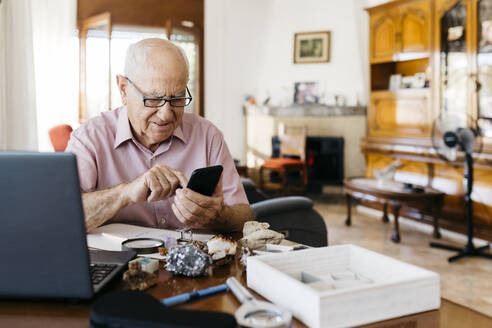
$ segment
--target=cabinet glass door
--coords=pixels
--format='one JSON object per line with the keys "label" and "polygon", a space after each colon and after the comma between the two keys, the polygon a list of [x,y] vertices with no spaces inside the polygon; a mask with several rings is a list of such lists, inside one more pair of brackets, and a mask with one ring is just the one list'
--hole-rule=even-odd
{"label": "cabinet glass door", "polygon": [[467,94],[468,64],[466,44],[466,22],[467,14],[466,5],[459,0],[455,5],[445,12],[440,21],[441,40],[440,41],[440,97],[441,115],[448,114],[458,117],[466,125],[467,115]]}
{"label": "cabinet glass door", "polygon": [[478,117],[484,133],[489,136],[492,136],[492,0],[478,0],[477,15],[477,57],[478,79],[477,87],[478,93]]}

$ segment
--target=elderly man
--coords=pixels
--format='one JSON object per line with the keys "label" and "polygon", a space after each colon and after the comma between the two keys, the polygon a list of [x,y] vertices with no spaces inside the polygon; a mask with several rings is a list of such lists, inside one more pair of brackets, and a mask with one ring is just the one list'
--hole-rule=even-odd
{"label": "elderly man", "polygon": [[[228,231],[240,230],[244,222],[252,219],[252,212],[222,133],[208,121],[194,114],[184,113],[184,108],[192,99],[187,87],[188,77],[188,64],[183,51],[168,41],[160,39],[146,39],[131,45],[126,53],[125,76],[117,75],[117,81],[124,106],[105,113],[84,123],[81,127],[72,133],[67,150],[76,154],[77,158],[87,230],[91,230],[105,223],[125,223],[164,228],[176,228],[187,227],[211,230]],[[207,197],[186,188],[187,179],[195,168],[221,164],[225,169],[212,197]]]}

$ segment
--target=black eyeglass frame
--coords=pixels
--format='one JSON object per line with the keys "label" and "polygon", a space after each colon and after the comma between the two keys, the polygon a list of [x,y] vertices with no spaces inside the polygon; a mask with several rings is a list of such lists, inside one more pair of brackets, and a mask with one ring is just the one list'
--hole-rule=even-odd
{"label": "black eyeglass frame", "polygon": [[[168,101],[171,107],[181,108],[189,105],[191,102],[193,98],[187,86],[186,87],[186,92],[187,92],[189,96],[181,97],[174,97],[170,98],[160,97],[144,97],[144,95],[137,88],[134,84],[129,78],[125,76],[125,77],[132,86],[136,92],[138,96],[142,99],[143,102],[145,107],[152,108],[158,108],[164,106]],[[163,103],[158,105],[149,105],[148,106],[147,101],[163,101]],[[185,100],[187,101],[184,105],[175,105],[174,106],[173,101],[180,101]]]}

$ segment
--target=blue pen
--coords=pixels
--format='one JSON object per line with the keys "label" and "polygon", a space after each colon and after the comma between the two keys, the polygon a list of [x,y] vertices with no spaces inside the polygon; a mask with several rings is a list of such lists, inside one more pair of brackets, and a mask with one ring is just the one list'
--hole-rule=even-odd
{"label": "blue pen", "polygon": [[227,290],[227,285],[225,284],[220,285],[201,290],[189,293],[186,293],[167,298],[161,300],[161,303],[166,306],[171,306],[189,301],[193,299],[221,292]]}

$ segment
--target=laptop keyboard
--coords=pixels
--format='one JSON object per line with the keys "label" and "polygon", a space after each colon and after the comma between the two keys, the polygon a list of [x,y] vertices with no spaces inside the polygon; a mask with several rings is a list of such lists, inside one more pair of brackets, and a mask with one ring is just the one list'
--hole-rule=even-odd
{"label": "laptop keyboard", "polygon": [[117,266],[116,264],[97,264],[91,263],[90,266],[90,273],[93,285],[97,285],[98,284],[112,272]]}

